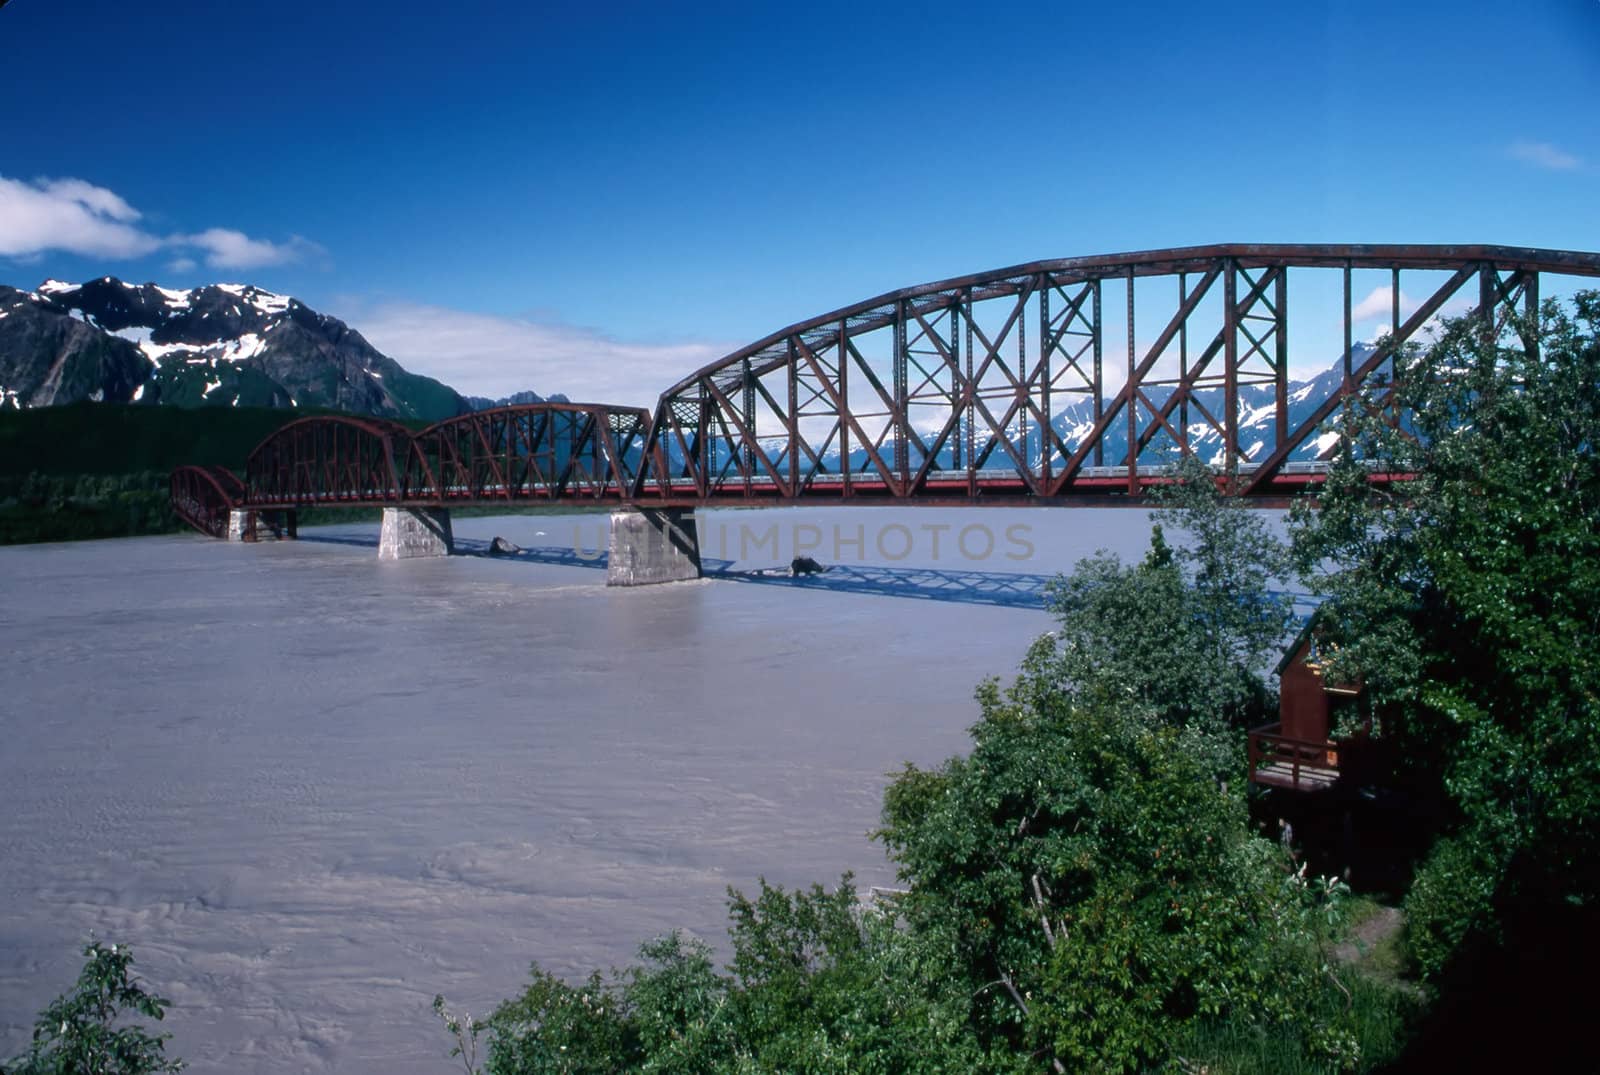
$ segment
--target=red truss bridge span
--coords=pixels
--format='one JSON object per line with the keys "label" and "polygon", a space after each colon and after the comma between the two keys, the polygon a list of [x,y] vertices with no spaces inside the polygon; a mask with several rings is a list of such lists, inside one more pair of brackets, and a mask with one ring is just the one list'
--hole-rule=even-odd
{"label": "red truss bridge span", "polygon": [[608,502],[620,508],[674,510],[705,506],[837,503],[943,505],[1132,504],[1179,459],[1195,455],[1214,467],[1226,492],[1273,504],[1320,480],[1338,440],[1329,423],[1349,397],[1379,392],[1396,350],[1425,339],[1439,317],[1475,315],[1497,334],[1515,332],[1515,316],[1600,274],[1600,253],[1495,246],[1225,244],[1036,262],[890,292],[789,326],[690,374],[662,394],[652,411],[606,404],[542,403],[459,416],[416,432],[378,418],[330,417],[291,421],[256,448],[241,479],[212,468],[182,468],[173,475],[173,502],[180,515],[206,533],[225,534],[230,512],[335,505],[445,509],[454,504]]}
{"label": "red truss bridge span", "polygon": [[229,512],[293,509],[308,506],[377,506],[445,508],[452,505],[502,502],[569,503],[622,500],[638,468],[649,421],[648,411],[636,407],[560,402],[542,403],[472,412],[415,431],[393,421],[373,417],[327,416],[293,420],[266,437],[250,454],[242,479],[221,468],[186,466],[173,471],[171,496],[175,511],[195,528],[214,536],[226,536]]}

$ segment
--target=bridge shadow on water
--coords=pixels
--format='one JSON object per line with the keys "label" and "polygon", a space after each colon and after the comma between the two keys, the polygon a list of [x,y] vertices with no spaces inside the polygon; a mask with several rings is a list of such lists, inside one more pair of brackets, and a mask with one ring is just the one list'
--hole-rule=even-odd
{"label": "bridge shadow on water", "polygon": [[872,565],[835,565],[818,574],[792,575],[787,569],[745,570],[704,566],[705,576],[737,582],[787,586],[804,589],[961,603],[1037,609],[1044,608],[1045,587],[1056,576],[1048,575],[916,567],[895,567]]}
{"label": "bridge shadow on water", "polygon": [[[513,547],[515,551],[501,552],[492,551],[492,540],[457,537],[452,542],[452,555],[492,559],[500,561],[570,566],[604,570],[608,565],[608,553],[606,549],[583,550],[569,546],[535,547],[531,548]],[[378,534],[308,534],[303,532],[298,539],[302,542],[328,544],[374,549],[379,547]]]}
{"label": "bridge shadow on water", "polygon": [[[993,572],[964,569],[867,565],[831,565],[818,574],[794,575],[786,568],[735,569],[733,561],[702,557],[702,571],[706,578],[742,583],[947,602],[1033,609],[1044,609],[1047,585],[1057,576],[1052,574]],[[567,545],[517,548],[509,552],[493,552],[491,540],[458,537],[454,542],[455,555],[487,558],[505,562],[551,565],[603,570],[609,565],[607,549],[582,549]],[[299,540],[374,549],[378,546],[377,535],[337,535],[303,535]],[[1310,594],[1287,590],[1275,590],[1278,595],[1289,599],[1296,619],[1304,623],[1318,603]]]}
{"label": "bridge shadow on water", "polygon": [[303,530],[295,540],[303,544],[328,544],[377,549],[379,545],[379,537],[375,531],[369,535],[357,534],[348,535],[340,534],[309,533]]}
{"label": "bridge shadow on water", "polygon": [[[702,571],[707,578],[733,582],[936,601],[1037,609],[1043,608],[1045,588],[1054,575],[932,568],[865,565],[834,565],[817,574],[795,576],[783,568],[735,569],[733,561],[702,557]],[[606,570],[609,556],[606,549],[578,549],[569,545],[522,547],[510,552],[493,552],[489,540],[457,537],[454,542],[455,555],[487,558],[505,562],[551,565]],[[301,541],[376,549],[377,534],[302,534]]]}
{"label": "bridge shadow on water", "polygon": [[[787,568],[734,569],[734,561],[702,557],[702,572],[706,579],[895,597],[1024,608],[1043,608],[1044,587],[1054,576],[1047,575],[864,565],[835,565],[818,574],[795,576]],[[568,546],[521,547],[512,552],[492,552],[490,540],[456,539],[455,554],[492,558],[504,561],[604,569],[608,566],[608,552],[604,549],[583,550]]]}

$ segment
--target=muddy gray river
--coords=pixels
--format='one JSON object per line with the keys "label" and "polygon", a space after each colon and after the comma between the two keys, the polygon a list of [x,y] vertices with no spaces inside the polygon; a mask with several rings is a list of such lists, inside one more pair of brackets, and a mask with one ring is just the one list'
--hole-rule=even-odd
{"label": "muddy gray river", "polygon": [[[500,534],[528,552],[380,564],[375,521],[307,530],[303,541],[250,547],[187,536],[0,549],[0,1059],[23,1047],[35,1011],[72,982],[89,936],[132,945],[142,977],[173,1004],[162,1029],[194,1072],[447,1072],[449,1041],[428,1010],[435,992],[479,1015],[520,988],[531,959],[565,975],[626,962],[643,940],[677,927],[721,945],[727,885],[832,883],[848,868],[862,887],[894,879],[880,847],[869,840],[887,773],[909,760],[926,766],[965,748],[979,679],[1011,674],[1029,641],[1049,628],[1038,585],[1100,545],[1139,556],[1149,530],[1144,512],[1111,510],[953,511],[846,510],[712,514],[701,519],[703,549],[718,578],[649,588],[609,589],[592,550],[604,544],[604,515],[457,520],[463,550],[475,554]],[[790,558],[797,548],[839,568],[801,583],[752,573]]]}

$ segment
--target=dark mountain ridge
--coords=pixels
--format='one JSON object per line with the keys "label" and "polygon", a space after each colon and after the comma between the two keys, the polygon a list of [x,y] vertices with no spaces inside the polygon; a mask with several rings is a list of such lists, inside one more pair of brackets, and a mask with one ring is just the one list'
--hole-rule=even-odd
{"label": "dark mountain ridge", "polygon": [[473,409],[459,393],[434,379],[410,373],[338,318],[321,314],[295,299],[248,285],[222,283],[183,291],[105,277],[80,285],[48,281],[32,292],[0,285],[0,405],[21,409],[89,400],[196,406],[316,407],[396,418],[437,420]]}

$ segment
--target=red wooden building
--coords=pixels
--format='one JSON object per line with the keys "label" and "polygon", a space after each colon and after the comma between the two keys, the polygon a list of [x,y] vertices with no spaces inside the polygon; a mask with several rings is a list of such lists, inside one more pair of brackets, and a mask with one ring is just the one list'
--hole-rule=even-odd
{"label": "red wooden building", "polygon": [[[1313,620],[1277,668],[1280,679],[1280,721],[1254,729],[1249,734],[1250,782],[1298,792],[1322,792],[1365,774],[1371,753],[1370,717],[1360,714],[1361,683],[1330,682],[1326,675],[1326,647]],[[1356,728],[1354,733],[1334,738],[1340,726]]]}

